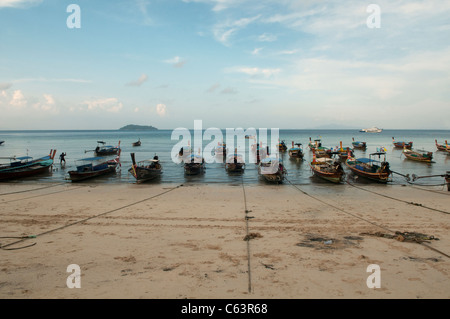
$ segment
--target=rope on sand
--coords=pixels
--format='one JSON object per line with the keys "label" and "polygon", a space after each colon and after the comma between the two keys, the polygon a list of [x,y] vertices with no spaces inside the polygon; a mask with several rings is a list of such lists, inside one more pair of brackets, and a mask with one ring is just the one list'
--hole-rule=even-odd
{"label": "rope on sand", "polygon": [[244,181],[242,177],[242,186],[244,202],[245,215],[246,225],[246,235],[245,239],[247,242],[247,250],[248,270],[248,291],[250,294],[252,289],[251,278],[251,272],[250,253],[250,245],[249,226],[249,222],[248,224],[249,219],[254,217],[248,216],[248,212],[252,212],[247,209],[247,202],[245,190]]}
{"label": "rope on sand", "polygon": [[[12,243],[1,246],[0,245],[0,249],[7,250],[13,250],[11,249],[5,249],[5,248],[22,242],[31,238],[35,238],[41,236],[63,229],[77,224],[85,222],[91,219],[106,215],[126,208],[130,207],[166,194],[170,192],[183,186],[183,184],[179,184],[181,185],[176,186],[158,194],[152,196],[126,205],[112,210],[83,219],[63,226],[46,231],[36,235],[31,236],[27,236],[21,237],[21,239]],[[35,244],[27,246],[20,248],[26,248]]]}
{"label": "rope on sand", "polygon": [[450,212],[448,212],[430,207],[424,205],[419,203],[410,202],[400,199],[396,198],[386,195],[375,192],[353,184],[347,181],[347,184],[351,186],[380,196],[394,200],[406,203],[412,205],[418,206],[431,210],[439,212],[446,214],[450,214]]}
{"label": "rope on sand", "polygon": [[[339,207],[335,206],[316,197],[311,195],[299,188],[294,184],[286,178],[285,178],[288,182],[298,190],[304,194],[314,199],[335,209],[349,215],[369,223],[375,226],[386,230],[391,233],[395,234],[399,233],[389,229],[386,227],[377,224],[361,217],[350,213],[344,210]],[[447,254],[435,248],[428,245],[422,241],[415,241],[415,242],[428,248],[450,259],[450,255]],[[427,208],[429,207],[424,206],[420,206],[423,207]],[[382,194],[374,193],[383,196]],[[353,185],[349,183],[349,185],[355,186]],[[397,200],[399,199],[391,198]],[[366,189],[361,188],[364,190]],[[410,204],[409,202],[406,203]]]}

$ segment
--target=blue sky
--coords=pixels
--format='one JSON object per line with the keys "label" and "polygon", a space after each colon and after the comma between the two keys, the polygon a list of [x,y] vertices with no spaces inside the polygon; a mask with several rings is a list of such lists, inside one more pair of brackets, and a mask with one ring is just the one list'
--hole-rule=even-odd
{"label": "blue sky", "polygon": [[[303,129],[322,127],[362,128],[374,126],[387,129],[450,129],[450,1],[365,1],[231,0],[130,0],[126,1],[0,0],[0,129],[115,129],[128,124],[152,125],[162,129],[181,127],[192,128],[196,119],[203,120],[203,127],[269,127]],[[80,7],[81,28],[68,28],[66,21],[71,14],[65,10],[72,2]],[[380,28],[369,28],[366,21],[371,14],[366,8],[372,3],[377,4],[381,10]]]}

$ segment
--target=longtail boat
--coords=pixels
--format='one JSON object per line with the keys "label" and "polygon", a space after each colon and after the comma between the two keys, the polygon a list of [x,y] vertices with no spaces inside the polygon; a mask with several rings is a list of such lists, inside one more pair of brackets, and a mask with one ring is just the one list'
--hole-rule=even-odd
{"label": "longtail boat", "polygon": [[310,136],[309,138],[309,140],[308,147],[309,147],[311,151],[316,149],[318,147],[322,147],[321,139],[315,139],[313,142]]}
{"label": "longtail boat", "polygon": [[135,157],[135,153],[130,153],[132,161],[132,167],[128,171],[135,178],[137,183],[140,183],[154,179],[161,176],[162,172],[162,167],[159,160],[158,156],[156,154],[152,159],[136,162]]}
{"label": "longtail boat", "polygon": [[238,172],[240,173],[244,171],[245,167],[245,163],[243,155],[237,153],[237,149],[233,154],[229,154],[227,157],[225,165],[227,172],[234,172],[234,173]]}
{"label": "longtail boat", "polygon": [[69,178],[72,182],[77,182],[108,174],[116,172],[116,168],[120,166],[120,149],[117,156],[117,157],[113,159],[107,160],[103,157],[96,157],[86,158],[80,159],[75,161],[76,166],[76,170],[70,171],[68,172]]}
{"label": "longtail boat", "polygon": [[[97,141],[98,145],[97,146],[93,151],[95,156],[109,156],[118,154],[120,150],[120,142],[119,140],[118,146],[114,147],[109,145],[104,145],[107,144],[103,141]],[[85,153],[87,152],[89,151],[85,151]]]}
{"label": "longtail boat", "polygon": [[337,161],[330,158],[318,158],[315,156],[315,152],[313,152],[313,158],[310,164],[310,167],[314,175],[331,182],[335,183],[339,183],[342,181],[345,174],[341,164]]}
{"label": "longtail boat", "polygon": [[280,152],[285,152],[287,149],[287,147],[284,141],[282,141],[278,143],[278,147]]}
{"label": "longtail boat", "polygon": [[203,157],[199,155],[196,155],[192,154],[185,160],[184,167],[184,171],[186,175],[197,175],[204,172],[205,166],[205,162]]}
{"label": "longtail boat", "polygon": [[342,140],[340,143],[340,147],[335,151],[341,160],[345,161],[349,156],[353,157],[353,152],[349,147],[345,147],[345,149],[342,145]]}
{"label": "longtail boat", "polygon": [[270,157],[266,157],[260,161],[258,168],[259,177],[263,177],[266,181],[276,183],[281,183],[284,179],[287,172],[280,158]]}
{"label": "longtail boat", "polygon": [[34,176],[43,173],[48,172],[54,162],[54,158],[57,150],[51,150],[49,155],[35,160],[28,156],[24,157],[12,158],[14,161],[9,164],[3,165],[0,166],[0,180],[7,180],[18,179],[26,177]]}
{"label": "longtail boat", "polygon": [[135,142],[132,143],[133,148],[134,147],[141,146],[141,142],[139,137],[139,140]]}
{"label": "longtail boat", "polygon": [[[349,157],[345,162],[347,167],[354,173],[359,176],[372,180],[379,182],[385,183],[389,181],[389,177],[393,174],[389,167],[389,164],[386,160],[386,152],[377,152],[369,155],[369,158],[359,158]],[[378,157],[379,160],[375,160],[374,157]],[[380,159],[383,157],[383,160]]]}
{"label": "longtail boat", "polygon": [[450,191],[450,171],[447,171],[444,178],[445,178],[445,181],[447,185],[447,190]]}
{"label": "longtail boat", "polygon": [[433,152],[431,152],[423,150],[414,150],[408,149],[405,147],[402,153],[406,156],[405,157],[411,160],[422,162],[428,162],[428,163],[432,162],[433,154]]}
{"label": "longtail boat", "polygon": [[292,141],[292,148],[289,149],[289,155],[291,159],[303,159],[304,156],[302,147],[300,146],[303,144],[299,143],[294,143],[294,141]]}
{"label": "longtail boat", "polygon": [[2,144],[6,141],[0,141],[0,145],[4,145]]}
{"label": "longtail boat", "polygon": [[358,149],[365,150],[367,147],[366,142],[356,141],[355,141],[353,137],[352,140],[352,144],[354,149]]}
{"label": "longtail boat", "polygon": [[413,145],[413,142],[409,142],[399,141],[401,142],[395,141],[394,137],[392,137],[392,139],[394,147],[403,149],[404,148],[411,149]]}
{"label": "longtail boat", "polygon": [[437,150],[442,151],[447,151],[447,149],[449,149],[447,142],[447,140],[445,140],[445,144],[438,144],[437,140],[435,140],[435,144],[437,148]]}

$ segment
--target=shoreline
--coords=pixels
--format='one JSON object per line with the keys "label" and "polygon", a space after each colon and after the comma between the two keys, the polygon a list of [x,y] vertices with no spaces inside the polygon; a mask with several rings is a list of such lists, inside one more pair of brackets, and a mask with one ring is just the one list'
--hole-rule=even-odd
{"label": "shoreline", "polygon": [[[140,299],[393,299],[402,298],[411,299],[450,298],[450,258],[438,252],[450,255],[450,229],[447,191],[434,188],[431,192],[408,186],[364,184],[359,186],[376,194],[347,185],[329,191],[329,184],[299,185],[244,185],[245,195],[242,185],[204,184],[184,184],[178,187],[173,184],[77,184],[59,183],[13,184],[0,183],[0,236],[37,236],[9,245],[21,239],[0,238],[1,247],[14,250],[1,249],[0,299]],[[420,233],[437,237],[423,244],[373,235],[377,233],[392,234],[396,231]],[[81,272],[81,289],[67,288],[67,266],[78,264]],[[381,288],[369,288],[367,267],[374,264],[380,266]]]}

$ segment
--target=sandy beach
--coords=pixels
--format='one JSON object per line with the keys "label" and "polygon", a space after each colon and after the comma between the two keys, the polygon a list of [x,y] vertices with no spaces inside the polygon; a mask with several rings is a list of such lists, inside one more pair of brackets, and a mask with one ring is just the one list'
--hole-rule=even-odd
{"label": "sandy beach", "polygon": [[[0,188],[0,299],[109,299],[113,298],[152,299],[323,299],[367,299],[372,298],[383,299],[404,298],[409,299],[450,298],[450,253],[449,192],[441,188],[425,188],[396,185],[358,184],[358,186],[321,184],[295,186],[287,183],[281,185],[165,184],[120,185],[55,183],[51,184],[1,183]],[[66,269],[72,264],[78,265],[80,270],[80,288],[68,288],[67,279],[72,273]],[[373,274],[367,271],[368,265],[379,265],[380,288],[368,288],[367,278]],[[413,232],[428,235],[427,241],[422,243],[409,241],[406,237],[395,236],[395,232]],[[24,240],[16,237],[35,236]]]}

